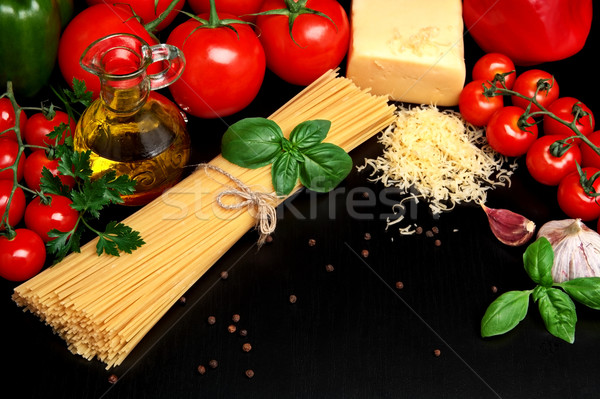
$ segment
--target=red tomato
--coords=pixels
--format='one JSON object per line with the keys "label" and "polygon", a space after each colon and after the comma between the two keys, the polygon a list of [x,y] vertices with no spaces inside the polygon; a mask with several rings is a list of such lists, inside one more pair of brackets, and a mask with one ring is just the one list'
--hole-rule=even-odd
{"label": "red tomato", "polygon": [[[259,12],[261,6],[264,0],[214,0],[216,11],[220,12],[235,15],[246,21],[253,22],[256,20],[256,16],[250,16],[247,14],[253,14]],[[210,10],[210,0],[188,0],[187,2],[194,12],[196,14],[208,13]]]}
{"label": "red tomato", "polygon": [[[492,148],[499,153],[506,156],[516,157],[525,154],[538,136],[538,130],[537,125],[530,126],[523,130],[519,125],[519,121],[525,111],[522,108],[514,106],[507,106],[495,112],[488,122],[486,130],[487,141]],[[527,119],[527,123],[534,123],[533,117]]]}
{"label": "red tomato", "polygon": [[[571,218],[578,218],[584,221],[589,221],[600,217],[600,205],[597,197],[591,197],[585,192],[580,182],[580,176],[578,171],[569,174],[561,180],[558,187],[557,198],[559,206],[564,213]],[[590,167],[581,169],[585,173],[588,179],[600,169]],[[597,193],[600,192],[600,178],[595,180],[592,186]]]}
{"label": "red tomato", "polygon": [[[589,116],[580,116],[576,122],[576,127],[582,134],[586,136],[593,132],[595,126],[595,122],[592,111],[584,104],[575,98],[571,97],[561,97],[551,103],[546,109],[559,118],[569,123],[574,120],[573,107],[577,104],[583,111],[588,112]],[[560,122],[544,114],[543,121],[543,126],[544,134],[551,135],[559,135],[565,138],[575,135],[572,129]]]}
{"label": "red tomato", "polygon": [[[16,226],[22,219],[25,211],[26,203],[26,199],[23,190],[19,187],[17,187],[11,200],[8,213],[8,224],[12,227]],[[13,186],[13,182],[9,180],[0,180],[0,223],[1,225],[0,230],[5,230],[4,216]]]}
{"label": "red tomato", "polygon": [[[478,80],[491,81],[495,78],[496,74],[503,74],[513,71],[504,77],[505,81],[505,85],[507,89],[512,89],[516,78],[515,66],[512,60],[506,55],[498,53],[488,53],[477,60],[473,68],[472,75],[472,80]],[[496,82],[496,87],[502,87],[501,82]]]}
{"label": "red tomato", "polygon": [[[17,141],[16,132],[13,130],[6,132],[4,132],[8,129],[15,127],[16,120],[16,116],[12,104],[8,98],[4,97],[0,99],[0,130],[1,138],[11,139]],[[19,121],[19,127],[21,132],[21,136],[24,130],[27,119],[25,112],[21,109]]]}
{"label": "red tomato", "polygon": [[59,173],[58,168],[59,159],[49,159],[46,154],[45,150],[36,150],[26,159],[24,167],[24,178],[26,183],[29,188],[35,191],[39,191],[43,168],[45,167],[55,176],[59,176],[62,184],[71,188],[75,185],[75,179],[71,176],[65,176]]}
{"label": "red tomato", "polygon": [[68,198],[63,196],[50,194],[51,202],[48,204],[43,203],[41,197],[36,197],[27,205],[24,216],[24,221],[27,228],[33,231],[40,236],[45,243],[46,243],[56,238],[47,235],[51,230],[56,229],[62,232],[69,232],[74,229],[78,221],[79,213],[71,207],[72,201]]}
{"label": "red tomato", "polygon": [[[520,94],[529,98],[533,98],[536,92],[538,81],[542,79],[547,79],[549,84],[553,86],[547,90],[540,90],[537,95],[536,99],[540,105],[546,108],[559,97],[559,88],[558,84],[552,75],[547,72],[537,69],[531,69],[518,76],[514,83],[513,90]],[[530,101],[513,95],[511,97],[513,105],[526,109],[530,102]],[[537,106],[532,104],[531,109],[532,112],[541,111]]]}
{"label": "red tomato", "polygon": [[[582,166],[587,167],[589,166],[592,167],[600,168],[600,157],[588,144],[581,142],[580,147],[582,154]],[[596,147],[600,147],[600,131],[596,131],[588,135],[587,137]]]}
{"label": "red tomato", "polygon": [[577,170],[577,164],[581,164],[582,155],[578,145],[572,144],[566,152],[559,157],[553,155],[550,151],[550,146],[558,140],[563,138],[557,135],[546,135],[538,138],[531,146],[527,152],[526,159],[526,165],[532,177],[537,181],[543,184],[553,186],[558,185],[562,179],[568,174]]}
{"label": "red tomato", "polygon": [[[17,142],[6,138],[0,138],[0,169],[9,167],[15,164],[19,150],[19,146]],[[26,156],[21,153],[17,168],[17,180],[20,181],[23,176],[23,170]],[[0,180],[8,179],[12,182],[14,175],[12,170],[5,170],[0,172]]]}
{"label": "red tomato", "polygon": [[27,144],[43,147],[47,147],[55,144],[54,140],[47,137],[48,134],[53,132],[54,128],[59,126],[61,122],[71,127],[70,128],[70,132],[68,129],[63,135],[63,139],[59,140],[59,144],[64,144],[64,137],[71,136],[75,130],[76,124],[74,120],[69,121],[69,117],[67,113],[56,109],[54,115],[50,120],[41,112],[36,113],[29,118],[26,124],[23,137]]}
{"label": "red tomato", "polygon": [[[336,0],[307,0],[306,7],[320,12],[328,16],[333,22],[322,16],[306,13],[298,15],[293,23],[292,34],[295,41],[291,39],[289,24],[290,17],[282,15],[270,15],[258,16],[256,21],[257,29],[260,34],[259,38],[265,50],[267,61],[267,67],[278,76],[287,82],[298,85],[307,85],[311,83],[328,70],[337,67],[346,55],[349,45],[350,33],[348,17],[343,7]],[[261,12],[276,9],[285,9],[287,4],[282,0],[265,0],[261,8]]]}
{"label": "red tomato", "polygon": [[15,230],[15,236],[11,239],[4,236],[0,236],[0,276],[11,281],[24,281],[36,275],[43,268],[46,257],[46,251],[44,243],[40,237],[35,233],[27,229],[21,228]]}
{"label": "red tomato", "polygon": [[127,5],[118,5],[98,4],[86,8],[72,19],[63,32],[59,43],[58,56],[58,63],[62,74],[67,83],[72,86],[73,77],[85,81],[87,90],[92,91],[95,99],[99,96],[100,86],[100,81],[97,76],[82,69],[79,62],[82,55],[87,47],[96,40],[108,35],[116,33],[128,33],[137,35],[151,45],[157,44],[156,40],[151,37],[144,27],[133,15]]}
{"label": "red tomato", "polygon": [[[114,4],[126,4],[130,6],[136,14],[142,19],[142,23],[145,24],[149,23],[157,19],[160,14],[166,10],[173,0],[117,0],[108,2],[105,0],[86,0],[89,6],[105,3]],[[162,22],[159,23],[153,30],[157,32],[164,29],[174,20],[177,15],[178,11],[182,9],[185,3],[185,0],[179,0],[179,1]]]}
{"label": "red tomato", "polygon": [[[250,26],[242,24],[232,24],[236,31],[226,27],[195,29],[202,25],[198,21],[191,19],[173,29],[167,40],[168,44],[174,45],[182,50],[186,59],[186,67],[181,77],[168,87],[174,99],[185,112],[201,118],[214,118],[234,114],[249,105],[256,96],[262,84],[265,72],[265,57],[263,49],[256,35]],[[237,17],[227,14],[220,14],[221,19],[232,19]],[[208,20],[208,15],[201,15],[201,17]]]}
{"label": "red tomato", "polygon": [[495,112],[503,107],[504,103],[504,99],[502,95],[490,97],[483,95],[484,86],[489,89],[492,85],[484,80],[474,80],[465,85],[459,96],[459,110],[464,119],[468,122],[476,126],[485,126],[491,117]]}

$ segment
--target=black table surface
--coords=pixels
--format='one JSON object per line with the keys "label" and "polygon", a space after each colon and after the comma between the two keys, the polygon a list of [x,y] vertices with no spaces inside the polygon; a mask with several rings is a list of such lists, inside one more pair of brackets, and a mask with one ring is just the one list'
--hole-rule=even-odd
{"label": "black table surface", "polygon": [[[107,371],[98,360],[87,361],[68,352],[65,343],[31,313],[25,313],[10,300],[15,283],[0,280],[0,312],[3,322],[2,389],[29,398],[510,398],[590,398],[599,396],[600,314],[579,304],[575,344],[569,344],[548,333],[533,303],[526,318],[511,333],[484,340],[479,334],[480,321],[488,305],[503,292],[534,287],[521,265],[524,247],[514,248],[501,244],[491,233],[484,213],[475,204],[464,204],[438,217],[432,216],[425,203],[411,206],[406,222],[440,230],[433,238],[422,235],[402,236],[394,225],[386,230],[386,219],[391,213],[390,201],[395,195],[380,184],[369,182],[367,172],[354,170],[332,194],[317,194],[302,189],[278,208],[278,223],[272,241],[257,251],[255,231],[247,233],[187,293],[183,302],[172,307],[120,366]],[[189,127],[194,143],[194,162],[206,161],[219,152],[219,141],[228,124],[247,116],[268,116],[302,88],[286,84],[267,71],[263,88],[249,108],[219,121],[190,118]],[[555,188],[544,187],[531,180],[522,161],[510,187],[491,191],[487,205],[521,212],[540,225],[549,220],[565,218],[556,205]],[[585,49],[569,59],[535,66],[555,74],[562,96],[575,96],[600,114],[600,101],[594,88],[597,65],[595,61],[600,26],[595,19]],[[376,136],[351,153],[356,166],[382,153]],[[468,71],[482,52],[466,34],[466,60]],[[247,330],[247,337],[228,332],[234,314],[241,316],[236,328]],[[216,370],[207,366],[211,359],[219,361]],[[207,373],[199,375],[197,366],[206,365]],[[209,315],[217,318],[214,326],[206,322]],[[253,348],[247,353],[241,347],[248,342]],[[244,372],[254,370],[254,378],[248,378]],[[118,377],[116,384],[108,381],[112,374]],[[228,279],[221,279],[221,271],[228,271]],[[115,209],[125,215],[132,209]],[[342,2],[348,10],[350,1]]]}

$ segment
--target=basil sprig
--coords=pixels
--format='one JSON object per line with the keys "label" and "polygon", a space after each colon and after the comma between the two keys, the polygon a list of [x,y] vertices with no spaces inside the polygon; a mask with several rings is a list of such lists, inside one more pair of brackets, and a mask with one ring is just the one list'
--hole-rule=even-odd
{"label": "basil sprig", "polygon": [[295,187],[299,178],[303,186],[317,192],[327,192],[333,189],[348,175],[352,168],[352,159],[342,148],[330,143],[323,143],[331,126],[331,122],[327,120],[313,120],[302,122],[291,131],[289,139],[285,138],[281,129],[274,121],[264,118],[244,118],[229,127],[222,138],[222,154],[225,159],[239,166],[252,169],[258,168],[271,164],[272,183],[277,195],[282,196],[288,195]]}
{"label": "basil sprig", "polygon": [[481,337],[488,337],[503,334],[513,329],[527,314],[530,296],[537,303],[540,314],[547,330],[553,335],[570,343],[575,341],[575,327],[577,320],[575,305],[572,299],[591,308],[600,310],[600,277],[593,277],[577,278],[561,283],[554,283],[551,272],[554,259],[554,254],[551,244],[544,236],[528,246],[523,256],[525,270],[531,279],[537,284],[534,289],[521,291],[510,291],[503,294],[490,304],[481,321]]}

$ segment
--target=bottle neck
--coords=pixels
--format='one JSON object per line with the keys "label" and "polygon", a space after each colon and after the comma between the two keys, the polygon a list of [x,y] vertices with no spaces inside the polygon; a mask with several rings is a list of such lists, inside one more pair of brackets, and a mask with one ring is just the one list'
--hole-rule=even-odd
{"label": "bottle neck", "polygon": [[143,73],[138,76],[128,79],[110,80],[101,77],[101,89],[100,96],[106,108],[112,112],[121,115],[128,115],[137,112],[145,103],[151,90],[150,82],[145,73]]}

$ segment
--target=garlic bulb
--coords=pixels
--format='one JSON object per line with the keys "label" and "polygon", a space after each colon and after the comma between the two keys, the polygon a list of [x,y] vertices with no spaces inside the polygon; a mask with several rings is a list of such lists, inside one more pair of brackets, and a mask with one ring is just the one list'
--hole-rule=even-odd
{"label": "garlic bulb", "polygon": [[554,251],[554,262],[552,270],[552,274],[554,282],[558,283],[581,277],[600,277],[600,234],[589,228],[579,219],[567,219],[563,220],[557,220],[548,222],[541,227],[538,232],[537,237],[544,237],[548,239],[552,246]]}

